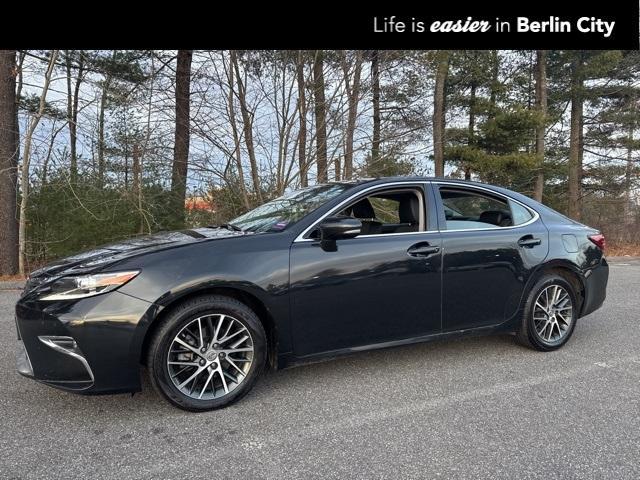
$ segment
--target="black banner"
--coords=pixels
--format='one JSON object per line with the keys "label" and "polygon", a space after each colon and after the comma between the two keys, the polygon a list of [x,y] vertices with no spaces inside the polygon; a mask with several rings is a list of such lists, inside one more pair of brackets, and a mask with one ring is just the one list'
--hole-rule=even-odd
{"label": "black banner", "polygon": [[[224,11],[215,3],[208,6],[181,4],[169,12],[159,9],[124,13],[117,9],[104,9],[97,19],[93,14],[84,21],[81,16],[73,21],[73,28],[59,28],[54,35],[14,37],[8,29],[2,42],[7,47],[68,47],[111,48],[115,46],[153,48],[314,49],[318,48],[389,49],[498,49],[503,48],[526,49],[640,49],[639,19],[640,5],[639,0],[626,0],[593,4],[566,3],[545,1],[491,4],[486,1],[466,5],[460,1],[435,5],[412,2],[410,8],[406,5],[360,6],[354,3],[300,2],[290,5],[270,2],[257,5],[246,3],[226,4]],[[47,17],[48,25],[55,24],[55,20]],[[35,19],[34,23],[45,20]]]}

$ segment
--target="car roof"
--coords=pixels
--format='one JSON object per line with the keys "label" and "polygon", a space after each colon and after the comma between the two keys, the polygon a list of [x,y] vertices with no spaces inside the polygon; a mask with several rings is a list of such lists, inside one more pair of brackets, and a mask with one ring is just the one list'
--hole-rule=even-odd
{"label": "car roof", "polygon": [[461,179],[440,177],[412,176],[395,176],[393,177],[383,177],[363,179],[353,181],[357,185],[374,185],[392,182],[435,182],[443,184],[464,185],[479,187],[487,189],[513,198],[537,210],[539,206],[543,207],[545,206],[529,197],[509,189],[502,187],[490,184]]}
{"label": "car roof", "polygon": [[351,180],[344,180],[332,182],[327,182],[332,184],[355,185],[372,184],[370,185],[381,184],[391,182],[432,182],[445,183],[466,184],[470,186],[478,186],[499,190],[511,191],[498,186],[484,183],[461,179],[440,177],[414,176],[391,176],[389,177],[378,177],[358,178]]}

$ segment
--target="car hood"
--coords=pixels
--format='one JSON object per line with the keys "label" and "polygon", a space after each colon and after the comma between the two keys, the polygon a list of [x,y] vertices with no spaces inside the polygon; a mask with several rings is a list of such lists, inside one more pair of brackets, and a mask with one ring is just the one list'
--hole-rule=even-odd
{"label": "car hood", "polygon": [[173,232],[163,232],[152,235],[137,237],[100,247],[61,259],[31,273],[25,288],[26,292],[47,281],[60,276],[93,272],[125,259],[169,248],[200,242],[232,237],[241,237],[251,233],[234,231],[223,228],[211,228],[207,227]]}

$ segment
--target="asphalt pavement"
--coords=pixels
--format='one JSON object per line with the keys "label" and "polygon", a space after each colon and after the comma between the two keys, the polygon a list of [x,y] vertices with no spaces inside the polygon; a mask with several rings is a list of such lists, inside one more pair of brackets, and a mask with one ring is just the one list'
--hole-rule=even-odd
{"label": "asphalt pavement", "polygon": [[0,284],[0,478],[217,478],[307,479],[312,478],[492,478],[583,478],[640,479],[640,260],[613,258],[607,300],[603,308],[580,320],[572,339],[558,352],[540,353],[518,346],[511,336],[481,337],[395,348],[267,374],[241,402],[224,410],[200,414],[187,413],[173,408],[156,395],[146,380],[141,394],[87,397],[62,392],[20,377],[15,371],[13,306],[19,295],[13,284]]}

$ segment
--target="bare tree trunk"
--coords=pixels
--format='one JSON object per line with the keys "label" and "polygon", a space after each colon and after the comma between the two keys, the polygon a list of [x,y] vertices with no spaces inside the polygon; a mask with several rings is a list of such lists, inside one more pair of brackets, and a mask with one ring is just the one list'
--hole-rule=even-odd
{"label": "bare tree trunk", "polygon": [[581,158],[582,138],[583,96],[582,57],[582,53],[576,53],[576,58],[573,63],[572,70],[571,95],[570,145],[569,148],[569,166],[568,189],[569,193],[568,210],[568,214],[572,219],[581,220],[581,188],[582,166]]}
{"label": "bare tree trunk", "polygon": [[[99,188],[103,188],[104,184],[104,178],[106,169],[105,166],[105,151],[106,147],[105,138],[105,112],[108,100],[108,95],[112,80],[110,73],[107,73],[102,85],[101,98],[99,110],[98,127],[98,140],[97,144],[98,150],[98,182]],[[112,53],[112,61],[114,61],[116,57],[116,49]]]}
{"label": "bare tree trunk", "polygon": [[105,149],[105,131],[104,127],[105,117],[105,111],[107,99],[107,86],[105,83],[102,87],[101,98],[99,110],[98,127],[98,140],[97,144],[98,150],[98,184],[99,188],[103,188],[104,184],[105,168],[105,161],[104,157]]}
{"label": "bare tree trunk", "polygon": [[[342,66],[344,74],[344,78],[348,99],[348,115],[345,136],[344,178],[348,180],[352,178],[353,171],[354,138],[356,123],[361,84],[361,75],[363,56],[361,50],[356,50],[352,81],[350,80],[350,76],[348,64],[345,53],[342,54]],[[379,133],[379,124],[378,126],[378,135]],[[378,102],[378,110],[379,108],[379,100]]]}
{"label": "bare tree trunk", "polygon": [[75,163],[76,173],[78,169],[77,146],[77,125],[79,106],[79,101],[80,87],[83,80],[84,72],[84,56],[82,52],[79,57],[77,74],[74,87],[71,122],[70,135],[72,152],[71,153]]}
{"label": "bare tree trunk", "polygon": [[[129,136],[125,133],[124,148],[124,187],[125,191],[128,190],[129,184]],[[126,118],[126,112],[124,117]],[[126,125],[126,119],[125,123]]]}
{"label": "bare tree trunk", "polygon": [[141,150],[139,144],[136,142],[133,147],[133,163],[132,167],[133,179],[133,191],[138,211],[140,216],[138,233],[140,234],[144,233],[144,218],[142,196],[142,169]]}
{"label": "bare tree trunk", "polygon": [[[20,127],[18,113],[19,115],[19,107],[21,99],[23,86],[23,65],[27,51],[23,50],[18,52],[18,63],[17,67],[18,71],[17,76],[16,103],[15,114],[16,118],[15,122],[16,126],[15,132],[16,140],[15,138],[16,148],[16,161],[19,162],[20,156]],[[16,233],[18,229],[18,216],[16,211],[15,218]],[[17,187],[17,167],[16,169],[16,189]]]}
{"label": "bare tree trunk", "polygon": [[299,49],[296,66],[298,94],[299,127],[298,138],[298,159],[300,183],[301,187],[306,187],[308,183],[306,151],[307,133],[307,115],[306,92],[304,69],[304,52]]}
{"label": "bare tree trunk", "polygon": [[175,110],[176,116],[174,150],[171,191],[173,199],[173,214],[176,220],[176,226],[182,227],[184,223],[184,208],[186,192],[190,135],[190,86],[192,50],[178,50],[176,73],[175,100],[176,105]]}
{"label": "bare tree trunk", "polygon": [[373,50],[371,57],[372,85],[373,128],[372,137],[371,161],[370,165],[374,168],[380,156],[381,130],[380,99],[380,79],[379,56],[379,50]]}
{"label": "bare tree trunk", "polygon": [[29,174],[30,161],[32,141],[35,130],[43,116],[46,105],[46,99],[58,52],[54,49],[51,53],[47,70],[45,74],[43,87],[40,98],[38,110],[31,120],[28,127],[25,137],[24,153],[21,170],[20,183],[21,199],[19,213],[19,229],[18,233],[19,253],[19,273],[23,276],[26,272],[26,216],[28,200]]}
{"label": "bare tree trunk", "polygon": [[227,77],[229,84],[229,91],[227,99],[227,108],[234,141],[234,152],[233,156],[235,160],[238,173],[238,179],[240,191],[243,203],[246,210],[250,210],[251,206],[245,184],[244,172],[243,172],[241,148],[241,141],[237,126],[235,113],[234,100],[234,70],[231,64],[227,70]]}
{"label": "bare tree trunk", "polygon": [[73,108],[72,65],[70,54],[71,50],[65,50],[66,81],[67,85],[67,123],[69,128],[70,144],[70,172],[71,182],[75,185],[77,177],[77,160],[76,156],[75,133],[73,132],[72,111]]}
{"label": "bare tree trunk", "polygon": [[145,225],[147,234],[151,234],[152,229],[147,212],[143,209],[144,201],[143,178],[143,166],[150,149],[149,146],[151,137],[152,125],[151,123],[154,94],[156,71],[154,57],[152,54],[151,59],[151,66],[149,80],[147,108],[147,117],[144,140],[139,152],[139,179],[138,206],[140,217],[140,226],[139,233],[142,234],[145,232]]}
{"label": "bare tree trunk", "polygon": [[496,113],[497,96],[498,92],[499,84],[500,59],[499,55],[498,50],[492,50],[492,77],[490,89],[490,94],[488,116],[490,118],[494,118]]}
{"label": "bare tree trunk", "polygon": [[327,148],[326,115],[325,85],[324,76],[324,54],[322,50],[315,50],[313,70],[314,78],[314,89],[315,109],[317,156],[317,182],[322,183],[326,182],[328,178],[327,173]]}
{"label": "bare tree trunk", "polygon": [[535,184],[534,199],[541,202],[543,198],[544,182],[545,140],[547,108],[547,88],[546,65],[546,60],[547,50],[538,50],[536,54],[537,60],[535,74],[535,102],[538,113],[540,116],[539,122],[536,128],[536,154],[538,158],[538,171]]}
{"label": "bare tree trunk", "polygon": [[445,86],[448,75],[449,61],[449,51],[442,51],[438,53],[434,95],[433,132],[434,159],[435,169],[435,176],[440,177],[444,177],[444,151],[445,113]]}
{"label": "bare tree trunk", "polygon": [[18,272],[18,230],[16,220],[16,194],[18,159],[18,141],[16,133],[18,127],[17,118],[16,85],[16,50],[0,50],[0,226],[0,275],[12,275]]}
{"label": "bare tree trunk", "polygon": [[[469,104],[469,112],[468,135],[468,145],[471,146],[475,144],[475,132],[476,100],[476,95],[477,85],[474,79],[471,84]],[[464,176],[465,180],[471,180],[471,167],[468,163],[464,165]]]}
{"label": "bare tree trunk", "polygon": [[[633,186],[633,181],[632,183],[634,162],[633,157],[634,129],[635,124],[633,120],[629,121],[627,136],[627,149],[625,175],[625,194],[624,213],[625,223],[631,225],[634,220],[631,209],[631,193]],[[631,94],[629,98],[630,106],[630,117],[635,120],[636,117],[636,100],[635,95]]]}
{"label": "bare tree trunk", "polygon": [[[71,52],[67,49],[65,53],[67,80],[67,116],[69,129],[70,143],[70,174],[72,185],[77,182],[78,167],[77,154],[77,123],[79,100],[79,96],[80,86],[83,79],[84,71],[84,56],[80,52],[79,56],[76,75],[74,79],[72,73],[72,60],[70,56]],[[76,81],[72,88],[72,79],[73,79]]]}
{"label": "bare tree trunk", "polygon": [[[294,91],[297,85],[297,73],[289,75],[291,66],[298,61],[292,56],[292,52],[288,52],[274,63],[273,70],[274,92],[279,92],[280,96],[268,96],[270,102],[276,110],[276,121],[278,128],[278,159],[276,183],[276,195],[282,195],[288,185],[290,172],[295,160],[297,145],[297,138],[293,140],[293,145],[290,151],[290,143],[292,130],[297,122],[298,110],[298,104],[292,109],[292,101],[295,97]],[[262,85],[261,90],[268,94]]]}
{"label": "bare tree trunk", "polygon": [[260,183],[260,175],[255,150],[253,136],[253,115],[249,110],[246,101],[246,91],[244,82],[240,74],[239,66],[237,58],[237,52],[234,50],[230,50],[230,62],[235,71],[236,77],[236,82],[238,86],[237,94],[240,105],[241,114],[243,121],[243,130],[245,143],[249,159],[254,190],[258,203],[262,203],[262,195]]}
{"label": "bare tree trunk", "polygon": [[625,192],[624,213],[625,223],[633,223],[633,219],[631,209],[631,195],[632,183],[633,161],[632,155],[633,151],[632,146],[634,130],[632,124],[629,125],[628,136],[627,157],[625,173]]}
{"label": "bare tree trunk", "polygon": [[48,171],[49,165],[55,144],[58,134],[66,127],[66,123],[61,126],[56,128],[56,120],[54,119],[46,154],[42,164],[41,174],[40,179],[41,186],[45,186],[48,181]]}

